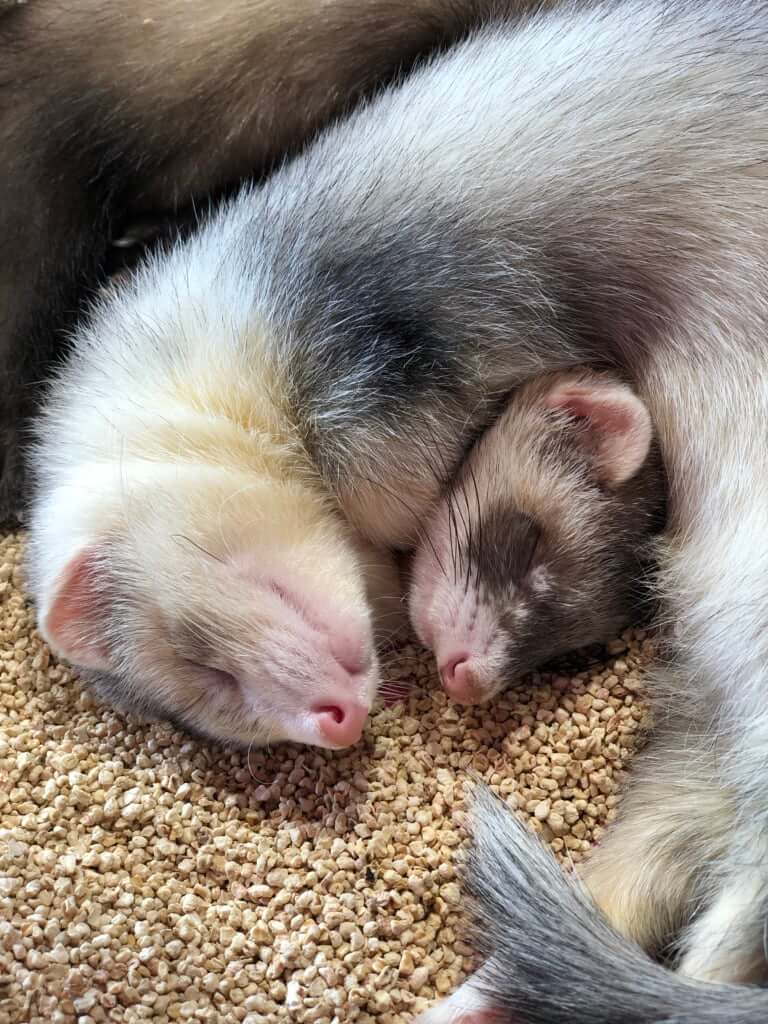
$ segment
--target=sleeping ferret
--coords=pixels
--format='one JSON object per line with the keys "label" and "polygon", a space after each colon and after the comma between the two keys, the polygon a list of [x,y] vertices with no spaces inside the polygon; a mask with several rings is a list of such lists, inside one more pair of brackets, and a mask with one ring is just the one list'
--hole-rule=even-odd
{"label": "sleeping ferret", "polygon": [[42,632],[57,652],[110,678],[110,691],[128,701],[147,701],[194,727],[245,742],[285,736],[340,745],[357,737],[377,681],[363,574],[378,556],[372,547],[408,546],[476,436],[492,421],[505,397],[527,379],[584,365],[618,371],[650,413],[668,481],[667,528],[660,548],[657,593],[669,642],[651,684],[659,692],[659,729],[617,821],[588,865],[587,884],[613,924],[648,948],[667,948],[673,935],[681,972],[718,981],[746,981],[765,974],[764,935],[768,911],[768,519],[768,296],[768,4],[763,0],[622,0],[489,25],[334,125],[259,188],[247,189],[194,238],[153,262],[98,306],[74,337],[74,354],[51,390],[35,456],[39,487],[32,514],[30,576]]}
{"label": "sleeping ferret", "polygon": [[655,538],[663,526],[665,483],[648,413],[642,401],[616,377],[583,370],[539,377],[522,387],[468,455],[457,476],[427,522],[413,560],[409,600],[410,617],[419,639],[435,653],[444,689],[457,702],[471,704],[486,701],[516,678],[548,659],[585,644],[607,640],[648,614]]}

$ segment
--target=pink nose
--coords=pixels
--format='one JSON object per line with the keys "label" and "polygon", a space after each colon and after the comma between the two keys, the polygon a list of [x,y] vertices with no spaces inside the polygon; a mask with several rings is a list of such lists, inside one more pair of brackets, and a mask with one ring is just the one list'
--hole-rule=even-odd
{"label": "pink nose", "polygon": [[460,704],[470,705],[483,701],[482,688],[472,669],[469,654],[463,653],[454,656],[440,667],[440,672],[443,688],[454,701]]}
{"label": "pink nose", "polygon": [[339,701],[332,704],[315,706],[312,710],[321,736],[328,746],[341,748],[353,745],[360,739],[368,714],[368,709],[356,703]]}

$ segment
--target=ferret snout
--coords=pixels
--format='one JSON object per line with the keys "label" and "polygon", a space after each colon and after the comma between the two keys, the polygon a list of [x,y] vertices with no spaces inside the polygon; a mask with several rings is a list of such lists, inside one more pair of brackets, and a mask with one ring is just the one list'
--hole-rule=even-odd
{"label": "ferret snout", "polygon": [[321,597],[316,588],[306,583],[302,586],[295,577],[290,583],[269,578],[257,585],[261,613],[269,623],[259,644],[259,672],[255,674],[247,700],[257,715],[263,715],[269,692],[282,694],[282,700],[273,702],[281,738],[331,748],[341,748],[355,744],[360,738],[378,687],[378,669],[370,620],[356,608],[336,606],[331,596]]}
{"label": "ferret snout", "polygon": [[312,710],[319,735],[329,746],[341,748],[353,745],[360,739],[369,711],[368,706],[348,701],[338,701],[330,705],[316,705]]}
{"label": "ferret snout", "polygon": [[[501,689],[506,679],[510,640],[494,605],[479,588],[474,574],[465,574],[459,560],[452,560],[451,549],[455,552],[460,541],[452,532],[446,507],[440,510],[431,526],[430,543],[421,547],[413,561],[410,606],[412,623],[419,639],[434,651],[442,686],[451,698],[460,704],[472,705],[487,702]],[[521,606],[519,613],[521,618],[526,614]]]}
{"label": "ferret snout", "polygon": [[[283,726],[286,739],[296,739],[300,742],[311,742],[315,745],[337,749],[353,745],[360,739],[370,708],[368,681],[354,679],[371,668],[372,658],[367,658],[368,665],[362,668],[362,659],[358,659],[351,668],[340,664],[342,671],[323,692],[323,696],[313,701],[305,712],[299,703],[297,715],[287,714]],[[264,689],[264,680],[256,676],[243,683],[242,676],[216,669],[206,670],[206,679],[211,689],[214,701],[222,699],[235,705],[239,702],[251,703],[249,689],[257,691]],[[365,645],[354,643],[356,649]],[[323,659],[318,652],[318,662]]]}

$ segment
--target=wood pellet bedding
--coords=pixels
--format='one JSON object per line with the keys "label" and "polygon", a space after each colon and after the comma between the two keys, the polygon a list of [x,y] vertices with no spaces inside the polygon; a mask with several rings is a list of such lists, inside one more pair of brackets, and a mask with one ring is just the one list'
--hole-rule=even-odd
{"label": "wood pellet bedding", "polygon": [[563,859],[580,860],[615,812],[621,774],[642,731],[643,709],[638,693],[653,644],[642,631],[629,632],[599,655],[570,659],[558,673],[538,673],[485,708],[463,709],[450,704],[438,687],[428,655],[409,645],[387,659],[384,676],[413,686],[408,697],[373,714],[361,746],[339,753],[289,746],[247,754],[189,738],[167,726],[131,721],[101,706],[67,669],[54,661],[36,632],[20,576],[21,539],[13,534],[0,540],[0,1024],[89,1024],[138,1021],[313,1022],[320,1024],[405,1024],[438,995],[450,992],[472,967],[471,952],[462,941],[461,898],[455,864],[462,844],[463,791],[472,770],[529,817]]}

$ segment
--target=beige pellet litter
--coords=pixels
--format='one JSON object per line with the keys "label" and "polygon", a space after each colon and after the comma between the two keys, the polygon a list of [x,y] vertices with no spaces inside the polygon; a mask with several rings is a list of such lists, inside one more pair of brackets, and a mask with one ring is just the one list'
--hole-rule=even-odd
{"label": "beige pellet litter", "polygon": [[450,705],[436,686],[428,656],[410,646],[386,664],[387,677],[414,681],[411,697],[374,715],[360,747],[342,754],[290,747],[246,755],[185,737],[167,726],[130,721],[100,706],[66,669],[56,664],[34,630],[32,615],[19,588],[20,539],[12,534],[0,542],[0,1024],[198,1021],[403,1024],[438,995],[452,991],[472,965],[461,935],[460,894],[453,862],[463,837],[459,825],[466,772],[471,768],[532,818],[561,854],[578,860],[614,813],[618,777],[638,734],[640,669],[653,651],[643,632],[627,633],[601,662],[569,661],[570,676],[539,674],[482,710]]}

